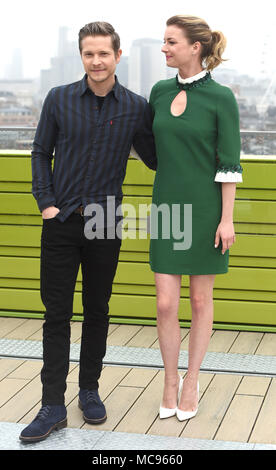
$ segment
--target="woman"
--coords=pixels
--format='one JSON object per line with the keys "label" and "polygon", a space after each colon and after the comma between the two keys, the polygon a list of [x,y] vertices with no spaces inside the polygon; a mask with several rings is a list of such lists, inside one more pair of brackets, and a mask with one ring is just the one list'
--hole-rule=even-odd
{"label": "woman", "polygon": [[[151,237],[150,252],[150,265],[155,274],[157,298],[157,324],[160,347],[165,369],[164,391],[160,411],[160,418],[176,415],[180,421],[196,416],[198,407],[199,393],[198,377],[201,364],[208,347],[213,323],[213,287],[216,274],[226,273],[228,269],[229,249],[235,240],[233,217],[236,183],[242,181],[240,161],[240,135],[238,105],[230,88],[220,85],[212,79],[210,72],[223,61],[222,56],[226,43],[224,35],[217,31],[212,32],[206,22],[200,18],[180,15],[168,19],[162,51],[166,56],[167,66],[179,69],[176,78],[160,81],[152,89],[150,100],[154,115],[153,131],[155,136],[158,164],[153,193],[153,205],[166,204],[171,210],[174,203],[180,205],[180,226],[183,230],[184,218],[183,203],[192,207],[190,222],[192,227],[192,243],[184,249],[175,249],[177,238],[162,236],[159,210],[157,219],[151,221],[157,231],[157,236]],[[190,297],[192,316],[189,344],[188,369],[184,381],[177,373],[181,338],[178,316],[181,282],[181,275],[190,275]],[[171,222],[171,234],[175,228]]]}

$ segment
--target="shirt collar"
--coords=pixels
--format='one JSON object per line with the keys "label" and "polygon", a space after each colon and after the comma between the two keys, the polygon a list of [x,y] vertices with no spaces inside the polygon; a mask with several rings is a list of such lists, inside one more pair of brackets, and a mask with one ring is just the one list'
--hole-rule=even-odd
{"label": "shirt collar", "polygon": [[181,78],[180,74],[178,72],[178,79],[179,83],[185,84],[186,83],[192,83],[194,81],[198,80],[206,75],[207,71],[205,68],[204,70],[195,75],[191,77],[185,78],[186,79]]}
{"label": "shirt collar", "polygon": [[[80,79],[79,86],[79,92],[80,96],[83,96],[84,94],[89,88],[87,81],[87,74],[85,74],[81,81]],[[121,86],[116,75],[115,76],[115,82],[114,86],[111,91],[112,91],[116,99],[119,100],[121,92]]]}

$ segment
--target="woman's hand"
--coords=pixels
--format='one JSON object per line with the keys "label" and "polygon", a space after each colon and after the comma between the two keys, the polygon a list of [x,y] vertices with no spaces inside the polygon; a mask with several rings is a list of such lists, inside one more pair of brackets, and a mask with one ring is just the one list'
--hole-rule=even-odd
{"label": "woman's hand", "polygon": [[227,250],[231,247],[236,240],[234,226],[233,222],[227,222],[221,221],[217,229],[215,239],[215,247],[216,249],[219,245],[220,239],[222,243],[222,254],[224,255],[226,251]]}

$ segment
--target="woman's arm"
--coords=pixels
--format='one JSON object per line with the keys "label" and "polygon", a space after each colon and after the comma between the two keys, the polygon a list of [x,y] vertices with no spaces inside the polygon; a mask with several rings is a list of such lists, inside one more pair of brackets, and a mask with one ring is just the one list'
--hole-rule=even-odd
{"label": "woman's arm", "polygon": [[225,254],[226,250],[232,246],[235,241],[235,232],[233,222],[233,218],[234,206],[236,190],[236,183],[222,183],[222,215],[221,220],[216,232],[215,241],[215,249],[219,246],[220,239],[222,243],[222,254]]}

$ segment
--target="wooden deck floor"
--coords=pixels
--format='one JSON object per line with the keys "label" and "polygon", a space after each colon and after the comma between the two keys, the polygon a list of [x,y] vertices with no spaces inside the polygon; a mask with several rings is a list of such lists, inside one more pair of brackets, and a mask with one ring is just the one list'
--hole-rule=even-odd
{"label": "wooden deck floor", "polygon": [[[198,415],[192,420],[181,423],[175,417],[165,420],[159,420],[158,413],[163,385],[164,371],[156,369],[112,366],[104,366],[100,382],[100,396],[104,400],[108,414],[108,419],[104,424],[96,426],[87,425],[82,418],[82,414],[77,405],[78,399],[78,363],[71,363],[67,382],[66,403],[68,414],[68,426],[74,428],[105,430],[168,436],[175,436],[202,439],[256,443],[276,444],[276,378],[261,376],[251,376],[232,374],[200,373],[200,403]],[[11,358],[1,358],[0,363],[0,422],[29,423],[40,409],[41,390],[40,373],[43,361]],[[276,335],[272,333],[260,333],[217,330],[213,332],[208,351],[217,352],[264,355],[276,355]],[[123,325],[111,324],[109,330],[108,345],[117,345],[129,347],[145,347],[158,348],[157,329],[151,326]],[[31,320],[12,318],[0,318],[0,337],[9,339],[42,340],[42,320]],[[81,322],[73,322],[71,330],[71,342],[80,343],[81,329]],[[182,327],[182,349],[188,349],[189,330]]]}

